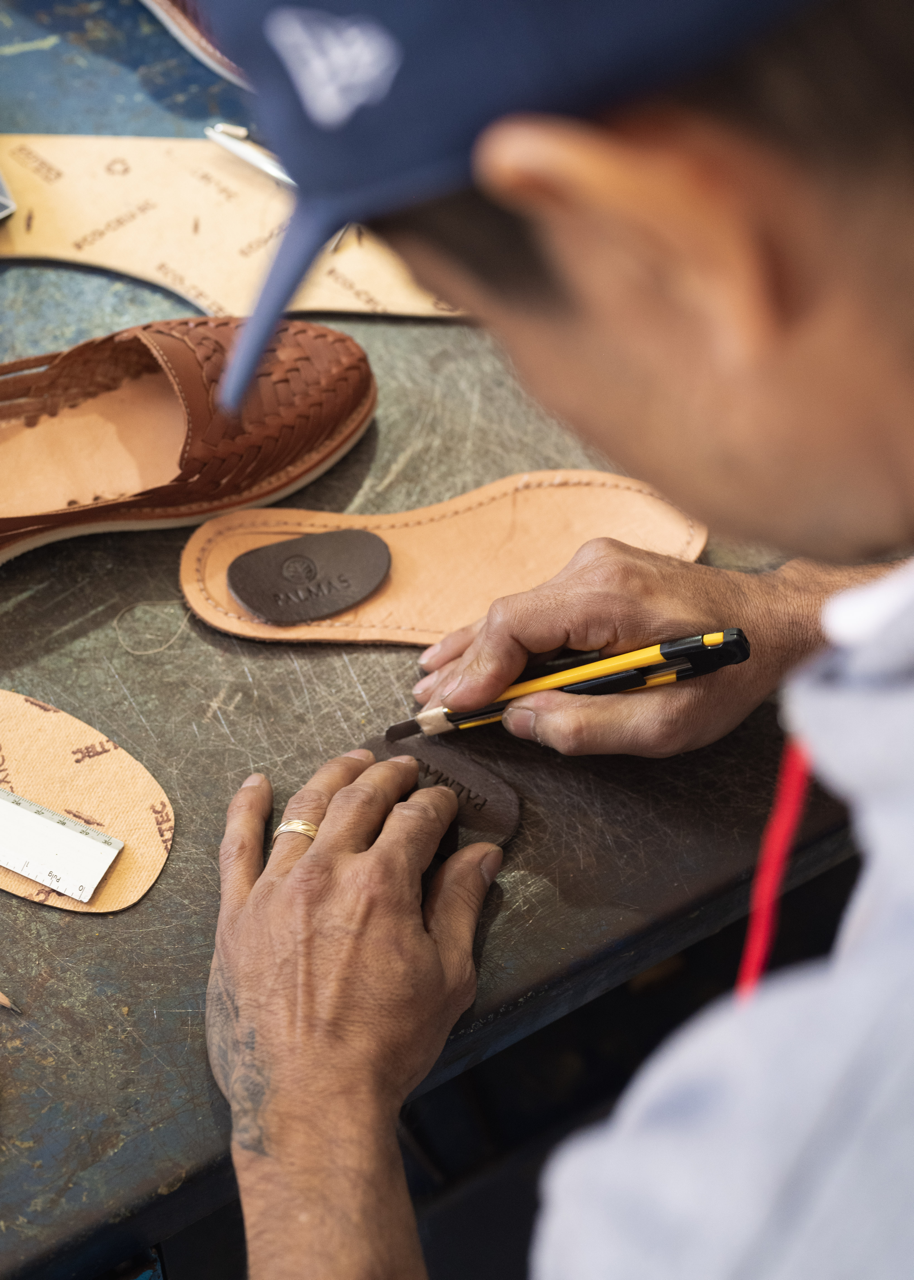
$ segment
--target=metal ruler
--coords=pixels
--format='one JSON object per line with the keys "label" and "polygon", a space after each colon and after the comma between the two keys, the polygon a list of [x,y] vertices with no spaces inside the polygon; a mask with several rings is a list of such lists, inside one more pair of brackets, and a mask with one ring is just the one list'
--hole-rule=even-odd
{"label": "metal ruler", "polygon": [[0,865],[68,897],[87,903],[101,879],[124,846],[123,841],[104,833],[96,831],[73,819],[0,788]]}
{"label": "metal ruler", "polygon": [[4,219],[16,211],[16,204],[11,194],[4,181],[2,174],[0,174],[0,220]]}

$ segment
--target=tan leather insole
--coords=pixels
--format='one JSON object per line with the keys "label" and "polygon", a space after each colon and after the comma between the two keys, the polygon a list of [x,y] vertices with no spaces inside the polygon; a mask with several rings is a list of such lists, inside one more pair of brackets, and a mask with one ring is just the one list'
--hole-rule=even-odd
{"label": "tan leather insole", "polygon": [[[231,634],[274,641],[329,641],[426,645],[483,615],[496,597],[528,590],[554,576],[587,540],[604,536],[686,560],[695,560],[705,545],[707,531],[640,481],[604,472],[572,470],[532,472],[503,479],[442,503],[402,513],[383,515],[354,515],[280,508],[239,512],[211,519],[194,533],[182,554],[181,585],[189,607],[206,623]],[[390,574],[375,592],[353,608],[315,622],[280,627],[258,620],[231,595],[227,582],[228,564],[246,551],[306,534],[353,528],[369,530],[385,540],[392,556]]]}
{"label": "tan leather insole", "polygon": [[43,416],[35,427],[26,427],[21,419],[0,423],[0,517],[24,516],[128,496],[172,481],[178,473],[187,427],[184,409],[164,372],[152,372],[124,382],[114,391],[106,392],[75,407],[62,409],[55,417]]}

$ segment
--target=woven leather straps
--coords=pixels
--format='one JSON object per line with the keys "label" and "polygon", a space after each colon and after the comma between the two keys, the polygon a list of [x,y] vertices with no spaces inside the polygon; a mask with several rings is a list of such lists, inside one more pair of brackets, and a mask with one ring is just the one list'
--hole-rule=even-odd
{"label": "woven leather straps", "polygon": [[18,420],[40,431],[42,421],[146,373],[164,371],[185,410],[187,430],[178,473],[170,483],[122,499],[25,516],[0,519],[0,549],[22,533],[92,521],[109,524],[120,516],[187,515],[188,521],[234,506],[268,501],[271,492],[287,491],[298,472],[307,472],[344,442],[374,406],[375,384],[364,351],[346,335],[302,321],[283,320],[264,354],[240,418],[227,417],[217,406],[215,389],[241,320],[226,318],[194,318],[148,324],[84,343],[62,353],[16,361],[0,367],[0,421]]}

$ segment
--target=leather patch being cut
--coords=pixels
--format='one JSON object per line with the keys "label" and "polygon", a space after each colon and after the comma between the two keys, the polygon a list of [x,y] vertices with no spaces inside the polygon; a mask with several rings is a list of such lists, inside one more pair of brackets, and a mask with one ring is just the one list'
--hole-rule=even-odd
{"label": "leather patch being cut", "polygon": [[343,529],[274,543],[246,552],[232,561],[228,568],[228,586],[233,596],[254,615],[273,625],[288,626],[315,621],[352,608],[372,594],[388,576],[391,562],[390,551],[382,538],[363,529]]}
{"label": "leather patch being cut", "polygon": [[25,899],[74,912],[99,913],[118,911],[135,903],[153,885],[170,851],[174,830],[174,814],[169,798],[145,767],[99,730],[50,705],[14,692],[0,690],[0,786],[90,828],[125,842],[87,903],[64,895],[13,871],[0,866],[0,889]]}
{"label": "leather patch being cut", "polygon": [[375,738],[363,744],[380,761],[399,755],[413,755],[420,763],[419,788],[440,785],[449,787],[458,798],[457,826],[467,838],[459,840],[461,844],[484,840],[504,847],[515,833],[519,824],[520,808],[518,794],[503,781],[459,750],[421,734],[391,742],[384,738]]}

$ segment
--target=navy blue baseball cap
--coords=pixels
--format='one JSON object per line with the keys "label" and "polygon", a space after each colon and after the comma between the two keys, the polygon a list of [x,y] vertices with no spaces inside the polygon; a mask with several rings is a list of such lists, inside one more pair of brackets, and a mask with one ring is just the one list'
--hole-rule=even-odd
{"label": "navy blue baseball cap", "polygon": [[809,6],[810,0],[323,0],[314,8],[273,0],[202,0],[212,33],[219,47],[245,71],[257,93],[256,108],[260,126],[298,186],[297,205],[251,318],[244,325],[219,392],[225,407],[236,411],[281,313],[322,245],[346,222],[367,220],[466,187],[471,181],[470,156],[475,139],[489,123],[512,112],[529,111],[585,116],[658,90],[714,63],[789,15]]}

